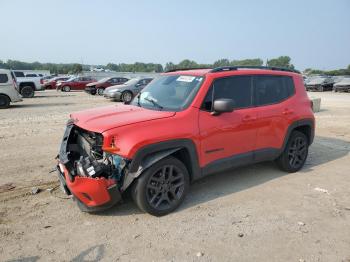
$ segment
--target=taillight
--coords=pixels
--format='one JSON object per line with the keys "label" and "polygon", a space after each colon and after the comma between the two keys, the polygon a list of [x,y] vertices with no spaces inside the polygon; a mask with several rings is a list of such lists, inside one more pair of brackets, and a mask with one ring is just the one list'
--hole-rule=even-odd
{"label": "taillight", "polygon": [[43,79],[40,79],[40,84],[43,84],[44,83]]}

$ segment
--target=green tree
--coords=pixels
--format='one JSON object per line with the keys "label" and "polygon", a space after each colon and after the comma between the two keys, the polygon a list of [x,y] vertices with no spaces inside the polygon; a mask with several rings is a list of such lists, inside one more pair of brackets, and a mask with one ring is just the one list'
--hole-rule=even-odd
{"label": "green tree", "polygon": [[185,69],[190,68],[197,68],[199,67],[197,63],[194,61],[187,59],[186,59],[182,61],[175,67],[177,68],[181,68]]}
{"label": "green tree", "polygon": [[164,69],[165,72],[170,70],[174,70],[176,67],[176,65],[175,64],[171,62],[167,62]]}
{"label": "green tree", "polygon": [[294,65],[289,62],[291,62],[291,58],[288,56],[281,56],[277,58],[275,58],[268,60],[267,65],[270,66],[280,67],[294,69]]}
{"label": "green tree", "polygon": [[231,61],[230,65],[233,66],[262,66],[263,64],[263,60],[259,58],[254,58],[256,59],[249,59],[239,60],[235,60]]}
{"label": "green tree", "polygon": [[231,64],[231,62],[227,59],[220,59],[216,61],[215,61],[212,66],[213,68],[225,66],[230,66]]}
{"label": "green tree", "polygon": [[83,69],[81,64],[78,64],[76,63],[71,66],[71,70],[70,71],[75,74],[80,73],[81,73]]}

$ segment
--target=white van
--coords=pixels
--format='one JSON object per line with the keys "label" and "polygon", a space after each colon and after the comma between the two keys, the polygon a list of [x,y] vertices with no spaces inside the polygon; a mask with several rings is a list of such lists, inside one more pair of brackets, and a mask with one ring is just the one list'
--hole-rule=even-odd
{"label": "white van", "polygon": [[16,88],[16,80],[13,73],[9,70],[4,69],[0,69],[0,109],[8,108],[11,102],[17,102],[22,101],[22,99]]}

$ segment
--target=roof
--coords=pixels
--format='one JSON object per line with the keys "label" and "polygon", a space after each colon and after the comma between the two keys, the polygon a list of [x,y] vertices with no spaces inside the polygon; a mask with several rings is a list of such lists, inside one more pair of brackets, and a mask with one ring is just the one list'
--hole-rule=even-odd
{"label": "roof", "polygon": [[166,72],[166,74],[176,74],[199,76],[203,76],[209,73],[220,73],[234,71],[247,71],[251,72],[257,70],[258,72],[265,73],[269,73],[274,72],[275,75],[277,73],[275,72],[292,73],[296,73],[300,74],[300,72],[296,70],[292,69],[275,67],[255,66],[226,66],[224,67],[220,67],[212,69],[208,68],[192,69],[194,68],[186,69],[177,69],[171,70]]}

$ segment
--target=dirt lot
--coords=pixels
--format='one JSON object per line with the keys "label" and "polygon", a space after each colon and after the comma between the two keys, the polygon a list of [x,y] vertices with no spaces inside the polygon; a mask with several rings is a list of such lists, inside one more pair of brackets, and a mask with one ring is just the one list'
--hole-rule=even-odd
{"label": "dirt lot", "polygon": [[[122,203],[108,211],[95,215],[81,213],[71,199],[67,199],[57,188],[56,173],[50,173],[55,164],[55,158],[69,113],[78,110],[111,104],[102,97],[93,97],[83,93],[60,94],[55,91],[46,91],[9,109],[0,111],[0,184],[13,183],[14,189],[8,191],[0,186],[0,261],[188,261],[350,261],[350,155],[350,94],[328,93],[311,93],[322,98],[322,111],[316,114],[317,120],[316,138],[303,171],[293,174],[286,174],[280,171],[270,162],[238,169],[206,178],[194,184],[186,200],[179,210],[165,217],[157,218],[140,212],[131,200],[127,199]],[[32,186],[38,186],[42,191],[34,195],[30,194]],[[50,193],[46,188],[56,188]]]}

